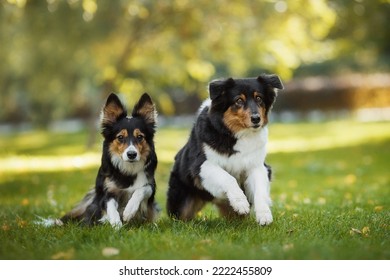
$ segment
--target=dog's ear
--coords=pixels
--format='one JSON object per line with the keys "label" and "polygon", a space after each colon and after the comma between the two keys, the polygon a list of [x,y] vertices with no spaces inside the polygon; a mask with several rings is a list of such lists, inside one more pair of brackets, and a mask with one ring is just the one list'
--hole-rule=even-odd
{"label": "dog's ear", "polygon": [[284,87],[280,79],[277,75],[273,74],[262,74],[256,79],[259,81],[263,83],[267,84],[275,89],[281,89],[281,91]]}
{"label": "dog's ear", "polygon": [[234,86],[235,84],[235,82],[233,78],[229,78],[225,80],[215,80],[211,82],[210,81],[209,88],[210,99],[213,100],[222,95],[223,95],[226,90]]}
{"label": "dog's ear", "polygon": [[114,123],[119,119],[126,116],[127,112],[124,105],[122,103],[117,95],[113,93],[111,93],[108,97],[105,105],[102,110],[102,117],[101,119],[102,125],[109,125]]}
{"label": "dog's ear", "polygon": [[146,93],[144,93],[141,97],[138,102],[134,107],[132,114],[133,117],[139,117],[137,116],[143,117],[146,121],[146,123],[150,124],[155,125],[157,121],[157,113],[156,108],[150,96]]}

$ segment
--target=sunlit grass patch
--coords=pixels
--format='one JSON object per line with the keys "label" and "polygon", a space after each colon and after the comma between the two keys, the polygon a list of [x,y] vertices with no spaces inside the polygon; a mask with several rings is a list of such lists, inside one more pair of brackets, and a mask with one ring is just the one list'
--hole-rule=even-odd
{"label": "sunlit grass patch", "polygon": [[27,155],[19,156],[9,156],[3,159],[0,159],[0,163],[3,168],[0,173],[20,173],[29,172],[52,171],[56,171],[60,170],[64,171],[69,170],[81,169],[99,166],[101,159],[101,154],[97,153],[83,153],[79,155],[69,156],[64,155],[62,156],[25,156]]}
{"label": "sunlit grass patch", "polygon": [[313,123],[302,123],[293,125],[279,124],[271,124],[269,130],[270,140],[268,146],[269,153],[306,151],[315,150],[319,150],[342,147],[362,144],[368,142],[376,142],[390,137],[390,122],[374,123],[360,123],[352,121],[334,121],[336,122]]}
{"label": "sunlit grass patch", "polygon": [[100,165],[101,152],[100,150],[101,144],[100,137],[95,146],[87,150],[86,145],[88,136],[85,132],[81,133],[50,133],[42,131],[36,132],[28,132],[16,135],[6,135],[0,138],[0,166],[2,166],[0,173],[0,181],[3,174],[10,173],[17,173],[66,170],[82,169]]}

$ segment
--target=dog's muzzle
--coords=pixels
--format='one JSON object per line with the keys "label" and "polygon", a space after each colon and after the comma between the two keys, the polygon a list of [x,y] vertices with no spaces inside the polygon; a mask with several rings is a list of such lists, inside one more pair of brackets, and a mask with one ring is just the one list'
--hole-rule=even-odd
{"label": "dog's muzzle", "polygon": [[134,145],[130,145],[125,151],[122,156],[123,158],[123,160],[131,162],[139,161],[140,159],[139,153]]}

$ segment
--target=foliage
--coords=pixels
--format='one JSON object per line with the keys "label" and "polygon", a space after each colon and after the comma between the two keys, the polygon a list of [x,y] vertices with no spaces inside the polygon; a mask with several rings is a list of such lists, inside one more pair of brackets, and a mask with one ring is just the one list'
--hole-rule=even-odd
{"label": "foliage", "polygon": [[[274,170],[272,189],[274,223],[266,227],[257,226],[254,218],[228,221],[220,218],[213,207],[205,208],[196,220],[186,223],[171,220],[167,218],[165,210],[166,189],[173,158],[178,148],[186,141],[189,129],[159,128],[156,141],[159,160],[156,180],[158,188],[157,200],[162,208],[162,215],[155,223],[143,225],[132,225],[115,232],[109,225],[86,228],[71,224],[64,227],[46,228],[35,225],[36,215],[43,217],[58,217],[78,202],[93,183],[98,167],[100,146],[95,146],[93,153],[94,161],[89,161],[90,153],[82,153],[87,133],[67,134],[56,134],[41,132],[7,136],[0,139],[0,166],[5,167],[0,172],[0,259],[389,259],[389,208],[390,202],[388,165],[390,137],[389,123],[360,123],[344,121],[338,122],[303,124],[270,124],[270,152],[268,159]],[[73,157],[71,161],[66,160],[68,156]],[[30,165],[25,161],[35,163]]]}
{"label": "foliage", "polygon": [[329,42],[334,42],[328,48],[333,54],[333,58],[325,61],[317,61],[314,63],[301,65],[294,74],[299,76],[310,75],[338,75],[343,73],[352,71],[357,72],[382,72],[389,71],[390,57],[390,31],[386,27],[390,10],[390,1],[386,0],[376,0],[372,1],[362,0],[348,1],[350,0],[329,0],[328,3],[336,15],[337,19],[335,23],[331,28],[327,38]]}
{"label": "foliage", "polygon": [[[63,1],[7,0],[0,3],[0,61],[1,105],[0,120],[9,122],[32,121],[43,126],[54,119],[77,117],[95,117],[104,97],[112,91],[125,93],[130,104],[145,91],[150,92],[158,103],[161,114],[175,114],[175,104],[187,96],[195,95],[205,98],[207,81],[217,77],[257,75],[264,71],[276,72],[285,80],[289,79],[300,65],[327,60],[338,56],[340,48],[343,52],[366,49],[366,45],[370,43],[370,58],[374,59],[382,53],[388,53],[388,31],[381,24],[386,18],[389,5],[381,1],[307,1],[249,1],[229,0],[207,1],[168,0],[120,1],[82,0]],[[343,36],[353,27],[344,23],[355,19],[355,14],[349,11],[357,5],[366,11],[364,18],[357,23],[360,41],[368,43],[363,47],[355,44],[356,37]],[[332,37],[327,36],[332,31]]]}

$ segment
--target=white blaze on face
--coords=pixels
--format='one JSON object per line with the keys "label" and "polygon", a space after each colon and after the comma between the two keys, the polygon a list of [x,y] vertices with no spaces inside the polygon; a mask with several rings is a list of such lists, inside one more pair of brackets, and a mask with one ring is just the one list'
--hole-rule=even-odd
{"label": "white blaze on face", "polygon": [[131,161],[129,162],[139,161],[140,159],[140,154],[136,147],[135,147],[133,143],[130,143],[129,147],[126,149],[125,150],[122,155],[122,159],[125,161]]}

